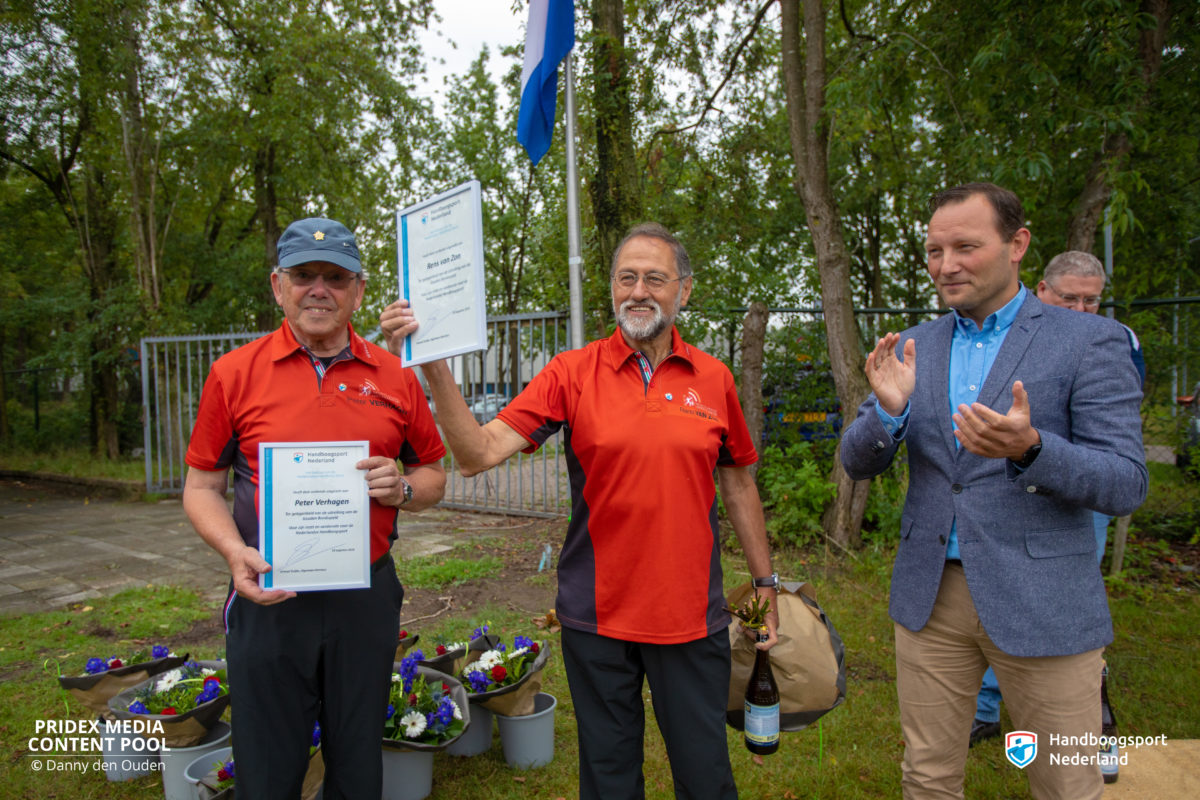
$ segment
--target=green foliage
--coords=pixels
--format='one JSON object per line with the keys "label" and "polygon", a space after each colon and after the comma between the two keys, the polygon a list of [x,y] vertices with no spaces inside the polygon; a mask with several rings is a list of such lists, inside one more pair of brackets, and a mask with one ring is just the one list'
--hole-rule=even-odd
{"label": "green foliage", "polygon": [[908,485],[907,474],[907,463],[898,456],[889,469],[872,479],[871,486],[864,515],[864,524],[863,537],[865,541],[880,543],[891,543],[898,540]]}
{"label": "green foliage", "polygon": [[762,492],[764,508],[767,512],[767,531],[779,542],[791,545],[805,545],[821,539],[821,513],[834,494],[835,486],[827,479],[827,470],[812,457],[810,444],[804,442],[790,445],[786,450],[773,445],[764,448],[758,480]]}
{"label": "green foliage", "polygon": [[493,556],[486,556],[476,559],[468,559],[436,555],[404,560],[400,568],[401,579],[406,586],[423,589],[441,589],[447,586],[460,585],[470,580],[490,577],[499,573],[503,568],[503,562]]}

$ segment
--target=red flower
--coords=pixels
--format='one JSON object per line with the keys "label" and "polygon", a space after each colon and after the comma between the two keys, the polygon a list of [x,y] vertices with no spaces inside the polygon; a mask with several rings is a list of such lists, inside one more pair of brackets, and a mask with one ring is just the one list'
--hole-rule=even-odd
{"label": "red flower", "polygon": [[506,668],[500,665],[495,665],[490,672],[492,680],[496,683],[501,683],[506,678],[507,674]]}
{"label": "red flower", "polygon": [[402,628],[399,632],[398,639],[403,639],[407,637],[408,635],[407,631],[403,629]]}
{"label": "red flower", "polygon": [[531,645],[531,650],[534,654],[538,654],[540,651],[540,646],[538,642],[533,642]]}
{"label": "red flower", "polygon": [[442,686],[442,690],[444,694],[449,694],[450,692],[450,688],[447,684],[443,683]]}
{"label": "red flower", "polygon": [[177,710],[173,707],[166,707],[160,714],[167,715],[176,715],[178,714]]}
{"label": "red flower", "polygon": [[218,677],[214,676],[207,676],[203,682],[203,687],[206,688],[210,683],[214,683],[220,686],[220,681]]}
{"label": "red flower", "polygon": [[231,779],[232,777],[226,769],[222,767],[222,768],[218,770],[217,775],[218,780],[223,781]]}
{"label": "red flower", "polygon": [[446,648],[443,644],[436,645],[436,654],[440,656],[446,654]]}
{"label": "red flower", "polygon": [[408,696],[408,704],[411,706],[416,706],[418,702],[417,694],[413,693]]}
{"label": "red flower", "polygon": [[118,668],[123,666],[122,662],[119,658],[115,658],[110,661],[109,665],[110,669]]}

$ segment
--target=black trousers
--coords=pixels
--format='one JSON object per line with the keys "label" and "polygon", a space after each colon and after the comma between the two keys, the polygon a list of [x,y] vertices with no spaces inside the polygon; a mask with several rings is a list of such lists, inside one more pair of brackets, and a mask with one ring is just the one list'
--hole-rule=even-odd
{"label": "black trousers", "polygon": [[314,722],[320,720],[325,771],[324,797],[328,800],[378,798],[382,791],[381,741],[403,594],[390,554],[373,563],[370,589],[299,593],[296,597],[272,606],[261,606],[237,596],[228,604],[226,642],[230,686],[238,796],[266,800],[295,800],[300,797]]}
{"label": "black trousers", "polygon": [[725,712],[730,676],[730,649],[725,629],[696,641],[672,645],[654,645],[618,640],[563,627],[562,632],[563,657],[577,720],[580,769],[580,796],[582,800],[633,800],[645,797],[643,770],[644,708],[642,696],[643,678],[648,680],[658,726],[665,743],[672,770],[676,797],[692,800],[738,800],[731,768],[725,729]]}

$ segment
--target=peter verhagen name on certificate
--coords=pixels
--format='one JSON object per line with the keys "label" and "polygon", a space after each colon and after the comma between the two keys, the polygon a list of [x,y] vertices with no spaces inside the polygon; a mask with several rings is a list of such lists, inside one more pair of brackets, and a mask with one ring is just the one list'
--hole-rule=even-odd
{"label": "peter verhagen name on certificate", "polygon": [[259,577],[262,588],[295,591],[364,588],[369,586],[370,540],[369,494],[364,471],[354,468],[357,462],[370,456],[368,442],[264,443],[259,444],[259,550],[273,568]]}

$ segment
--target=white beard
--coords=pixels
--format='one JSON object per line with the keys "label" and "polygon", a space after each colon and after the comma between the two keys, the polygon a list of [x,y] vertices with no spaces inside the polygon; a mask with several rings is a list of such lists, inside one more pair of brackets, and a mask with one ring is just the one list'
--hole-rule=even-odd
{"label": "white beard", "polygon": [[[662,307],[652,299],[641,301],[628,300],[622,303],[617,312],[617,319],[619,326],[626,336],[635,341],[649,341],[654,339],[670,327],[673,323],[678,307],[669,316],[663,313]],[[628,308],[633,306],[648,306],[653,308],[654,312],[653,316],[648,319],[640,319],[632,318],[627,312]]]}

